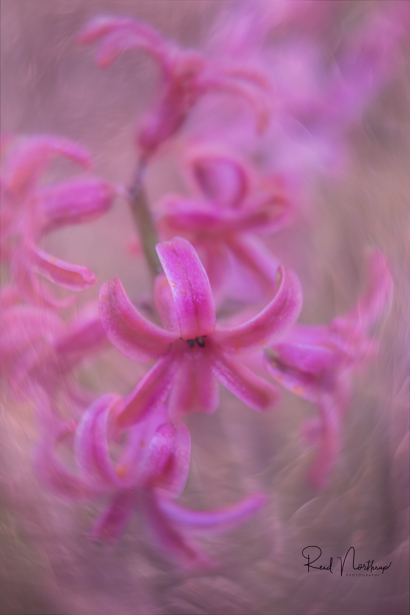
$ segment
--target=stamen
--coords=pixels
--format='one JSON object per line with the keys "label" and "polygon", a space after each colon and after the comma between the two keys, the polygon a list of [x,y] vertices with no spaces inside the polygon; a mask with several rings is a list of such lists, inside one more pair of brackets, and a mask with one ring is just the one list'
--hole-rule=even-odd
{"label": "stamen", "polygon": [[205,340],[206,336],[199,336],[201,337],[197,337],[195,340],[197,344],[200,348],[204,348],[205,346]]}
{"label": "stamen", "polygon": [[190,339],[186,340],[186,341],[190,348],[193,348],[195,343],[194,339]]}

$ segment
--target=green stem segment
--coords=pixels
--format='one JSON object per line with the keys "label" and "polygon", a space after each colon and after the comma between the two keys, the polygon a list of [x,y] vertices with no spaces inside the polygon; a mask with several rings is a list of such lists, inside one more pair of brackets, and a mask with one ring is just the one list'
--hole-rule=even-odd
{"label": "green stem segment", "polygon": [[163,271],[159,258],[156,252],[155,247],[159,240],[156,229],[143,188],[143,177],[145,169],[145,164],[140,164],[137,171],[135,179],[129,190],[129,197],[131,210],[136,224],[142,250],[144,254],[153,277],[155,277]]}

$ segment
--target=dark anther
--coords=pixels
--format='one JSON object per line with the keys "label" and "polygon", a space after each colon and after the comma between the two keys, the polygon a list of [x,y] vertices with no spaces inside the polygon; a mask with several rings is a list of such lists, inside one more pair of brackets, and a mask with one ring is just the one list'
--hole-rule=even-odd
{"label": "dark anther", "polygon": [[190,348],[193,348],[195,343],[195,340],[193,339],[187,339],[186,341]]}
{"label": "dark anther", "polygon": [[204,348],[205,346],[205,337],[207,336],[200,336],[202,337],[197,337],[195,340],[197,344],[200,348]]}

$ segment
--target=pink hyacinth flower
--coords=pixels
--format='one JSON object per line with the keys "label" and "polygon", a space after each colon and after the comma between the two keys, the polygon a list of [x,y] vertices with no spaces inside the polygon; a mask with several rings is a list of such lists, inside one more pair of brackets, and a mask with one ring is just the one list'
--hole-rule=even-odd
{"label": "pink hyacinth flower", "polygon": [[95,178],[80,178],[63,183],[46,186],[38,186],[39,181],[47,166],[56,155],[62,155],[87,168],[91,165],[89,153],[73,142],[52,136],[40,136],[23,139],[13,145],[2,166],[1,183],[3,205],[1,221],[2,225],[2,237],[0,247],[2,259],[10,262],[13,283],[27,301],[50,307],[62,307],[68,301],[60,303],[41,286],[37,278],[37,274],[57,285],[75,291],[83,290],[98,283],[94,273],[86,267],[72,264],[49,254],[35,244],[48,232],[65,225],[87,222],[101,216],[111,207],[114,191],[108,184]]}
{"label": "pink hyacinth flower", "polygon": [[380,253],[374,252],[369,259],[370,271],[368,290],[349,313],[335,319],[328,326],[313,326],[297,325],[278,343],[273,345],[267,353],[266,362],[268,371],[275,380],[287,389],[299,396],[317,404],[320,414],[319,419],[306,425],[304,431],[309,440],[317,443],[318,449],[317,456],[309,473],[309,480],[316,488],[325,488],[337,457],[340,444],[340,426],[349,402],[351,373],[361,366],[368,357],[374,355],[377,349],[376,342],[369,336],[369,332],[386,306],[391,295],[392,283],[386,258]]}
{"label": "pink hyacinth flower", "polygon": [[77,316],[67,323],[63,322],[53,310],[17,303],[5,306],[3,302],[0,317],[0,368],[14,394],[19,398],[23,395],[28,395],[37,399],[39,387],[47,391],[48,396],[54,401],[61,391],[69,401],[71,406],[79,407],[90,404],[90,394],[78,385],[74,377],[76,368],[93,358],[109,344],[95,304],[86,306]]}
{"label": "pink hyacinth flower", "polygon": [[172,419],[194,411],[215,412],[219,404],[218,381],[251,408],[259,411],[268,409],[277,401],[278,391],[239,362],[237,355],[269,346],[295,322],[301,310],[302,292],[298,279],[293,272],[279,267],[279,287],[275,296],[265,309],[252,319],[236,327],[228,328],[216,325],[214,301],[208,277],[195,249],[184,238],[176,237],[171,241],[158,244],[156,248],[165,272],[156,279],[155,298],[164,329],[149,321],[132,305],[119,279],[104,283],[100,291],[100,312],[103,325],[110,341],[121,353],[132,360],[145,363],[158,361],[125,400],[117,421],[122,428],[137,423],[169,395],[169,408]]}
{"label": "pink hyacinth flower", "polygon": [[200,98],[210,92],[225,93],[241,99],[251,106],[256,116],[258,130],[262,131],[268,122],[268,93],[271,94],[269,80],[256,69],[245,68],[232,62],[226,66],[219,64],[212,65],[199,52],[179,49],[176,45],[162,38],[157,31],[145,24],[129,18],[102,15],[91,20],[80,33],[80,40],[85,43],[100,41],[100,46],[97,57],[98,64],[103,67],[107,66],[124,51],[131,49],[141,49],[149,53],[159,64],[162,70],[163,88],[154,108],[138,130],[137,141],[142,153],[142,158],[146,160],[154,154],[162,143],[174,135],[184,123],[187,117]]}
{"label": "pink hyacinth flower", "polygon": [[257,236],[276,232],[289,223],[293,212],[283,187],[276,177],[258,178],[244,162],[220,148],[207,146],[191,151],[187,161],[187,170],[198,195],[195,199],[172,196],[166,197],[160,205],[159,228],[165,237],[180,235],[186,237],[199,250],[215,293],[221,289],[230,271],[231,259],[251,273],[258,285],[267,294],[271,296],[276,288],[276,278],[277,260]]}
{"label": "pink hyacinth flower", "polygon": [[[158,546],[181,565],[192,568],[210,564],[209,560],[190,539],[190,533],[197,531],[225,531],[245,521],[266,503],[266,497],[261,494],[254,494],[232,506],[214,511],[197,511],[186,508],[172,501],[184,490],[189,471],[191,442],[189,431],[183,423],[168,423],[166,407],[161,406],[148,419],[129,429],[124,443],[120,446],[119,435],[115,427],[115,415],[118,410],[120,398],[114,395],[104,395],[89,407],[76,427],[73,423],[64,425],[44,438],[37,455],[37,466],[41,477],[55,491],[66,497],[77,500],[96,499],[104,495],[109,495],[110,501],[95,523],[91,531],[91,537],[111,541],[120,537],[135,510],[140,512],[150,535]],[[70,437],[78,472],[68,469],[59,459],[56,448],[59,442]]]}

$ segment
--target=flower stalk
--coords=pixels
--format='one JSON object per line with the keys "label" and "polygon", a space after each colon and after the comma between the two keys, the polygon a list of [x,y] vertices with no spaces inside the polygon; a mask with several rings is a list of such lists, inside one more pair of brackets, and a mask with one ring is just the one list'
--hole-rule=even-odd
{"label": "flower stalk", "polygon": [[157,231],[151,213],[143,186],[143,181],[146,167],[144,162],[140,162],[133,182],[128,191],[128,197],[131,210],[138,234],[142,250],[153,278],[162,272],[162,267],[155,248],[159,241]]}

